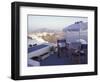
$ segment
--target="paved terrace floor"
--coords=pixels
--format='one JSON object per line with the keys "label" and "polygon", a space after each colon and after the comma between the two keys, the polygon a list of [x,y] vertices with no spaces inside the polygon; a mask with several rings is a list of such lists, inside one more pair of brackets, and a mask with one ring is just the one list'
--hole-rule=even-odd
{"label": "paved terrace floor", "polygon": [[[74,58],[71,54],[65,53],[67,54],[62,54],[62,56],[60,57],[57,56],[57,53],[53,53],[55,54],[50,54],[50,56],[45,59],[40,61],[40,65],[43,66],[57,65],[66,65],[79,64],[87,64],[87,55],[81,55],[80,58],[78,56],[74,56]],[[38,45],[40,46],[33,47],[27,50],[29,51],[27,52],[31,52],[36,50],[47,46],[48,45]],[[65,55],[70,55],[68,56]],[[79,61],[79,59],[80,59],[80,60]]]}
{"label": "paved terrace floor", "polygon": [[[73,58],[70,54],[69,56],[63,55],[60,57],[57,56],[57,53],[53,54],[52,54],[47,58],[41,61],[40,60],[40,65],[43,66],[57,65],[67,65],[80,64],[87,64],[87,56],[85,55],[79,57],[81,58],[75,57]],[[80,60],[79,61],[79,59],[80,59]]]}

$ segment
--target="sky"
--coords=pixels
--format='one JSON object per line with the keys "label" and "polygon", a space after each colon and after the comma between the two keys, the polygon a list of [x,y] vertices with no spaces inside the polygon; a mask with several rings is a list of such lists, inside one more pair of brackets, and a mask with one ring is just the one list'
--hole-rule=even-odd
{"label": "sky", "polygon": [[59,30],[60,31],[64,28],[72,24],[73,24],[78,21],[88,22],[88,18],[86,17],[79,17],[69,16],[71,17],[67,16],[53,16],[49,15],[51,16],[43,15],[28,15],[28,20],[27,18],[28,22],[28,33],[29,33],[37,29],[44,28],[46,28],[54,30]]}

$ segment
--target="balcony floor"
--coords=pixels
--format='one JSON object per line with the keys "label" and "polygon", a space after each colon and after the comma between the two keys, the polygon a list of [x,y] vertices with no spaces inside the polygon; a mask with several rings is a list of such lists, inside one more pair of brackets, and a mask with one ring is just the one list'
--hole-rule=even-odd
{"label": "balcony floor", "polygon": [[87,64],[87,55],[85,55],[78,57],[72,57],[71,55],[67,56],[64,54],[63,56],[63,53],[61,57],[59,57],[58,58],[57,53],[53,54],[52,54],[47,58],[41,61],[40,60],[40,65],[43,66],[57,65],[67,65],[80,64]]}

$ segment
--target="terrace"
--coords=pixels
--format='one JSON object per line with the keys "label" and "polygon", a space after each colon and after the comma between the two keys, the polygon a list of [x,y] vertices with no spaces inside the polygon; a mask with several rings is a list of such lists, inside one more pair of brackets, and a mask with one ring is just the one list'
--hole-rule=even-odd
{"label": "terrace", "polygon": [[[29,61],[28,62],[28,66],[43,66],[58,65],[67,65],[82,64],[87,64],[87,53],[85,50],[85,55],[81,55],[79,52],[79,55],[75,55],[75,54],[73,56],[73,51],[75,53],[75,49],[77,51],[76,49],[70,47],[69,49],[65,49],[65,52],[62,51],[60,54],[60,56],[58,55],[59,53],[58,47],[57,46],[55,51],[55,47],[53,45],[49,44],[40,44],[42,45],[37,45],[30,48],[28,48],[28,55]],[[82,48],[84,48],[86,50],[87,49],[85,44],[84,46],[83,44]],[[75,44],[74,45],[76,48]]]}

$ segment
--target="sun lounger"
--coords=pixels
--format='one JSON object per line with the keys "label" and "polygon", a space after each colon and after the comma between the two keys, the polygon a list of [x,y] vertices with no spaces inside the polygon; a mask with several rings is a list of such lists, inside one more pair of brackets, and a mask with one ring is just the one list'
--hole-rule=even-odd
{"label": "sun lounger", "polygon": [[35,47],[28,48],[28,58],[37,57],[38,57],[46,53],[49,53],[50,49],[50,46],[48,45],[40,44],[42,45],[33,46]]}

